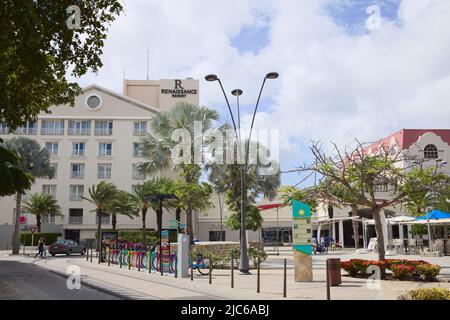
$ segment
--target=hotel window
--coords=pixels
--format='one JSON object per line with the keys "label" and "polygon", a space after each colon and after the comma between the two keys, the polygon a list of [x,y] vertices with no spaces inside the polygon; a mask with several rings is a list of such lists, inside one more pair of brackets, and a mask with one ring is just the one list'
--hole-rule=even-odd
{"label": "hotel window", "polygon": [[141,144],[139,143],[133,143],[133,157],[142,157],[142,153]]}
{"label": "hotel window", "polygon": [[59,143],[57,142],[47,142],[45,143],[45,147],[49,152],[50,156],[58,156],[59,148]]}
{"label": "hotel window", "polygon": [[71,208],[69,210],[69,224],[76,224],[78,225],[83,223],[83,209],[79,209]]}
{"label": "hotel window", "polygon": [[141,176],[138,172],[138,164],[132,164],[132,177],[133,179],[142,180],[144,179],[144,176]]}
{"label": "hotel window", "polygon": [[424,149],[424,155],[425,159],[436,159],[439,157],[438,154],[438,150],[436,146],[431,144],[428,144]]}
{"label": "hotel window", "polygon": [[113,127],[113,121],[111,120],[105,120],[107,121],[99,120],[101,121],[97,120],[95,122],[95,135],[108,135],[106,136],[112,135]]}
{"label": "hotel window", "polygon": [[85,156],[86,144],[85,142],[73,142],[72,145],[72,156]]}
{"label": "hotel window", "polygon": [[147,122],[145,121],[137,121],[135,122],[134,123],[134,135],[137,136],[142,136],[146,134],[147,130]]}
{"label": "hotel window", "polygon": [[44,135],[64,135],[64,120],[42,120],[41,125],[41,134]]}
{"label": "hotel window", "polygon": [[34,121],[32,122],[27,121],[27,123],[16,128],[18,129],[15,130],[15,134],[20,135],[36,135],[37,131],[37,122]]}
{"label": "hotel window", "polygon": [[9,127],[6,122],[0,121],[0,134],[5,135],[9,134]]}
{"label": "hotel window", "polygon": [[85,164],[81,163],[72,163],[71,166],[71,178],[80,178],[78,179],[84,178],[85,166]]}
{"label": "hotel window", "polygon": [[84,195],[84,185],[70,185],[70,187],[69,200],[74,201],[80,201],[84,200],[82,198]]}
{"label": "hotel window", "polygon": [[68,134],[71,135],[90,135],[91,124],[91,120],[73,120],[69,121],[69,127]]}
{"label": "hotel window", "polygon": [[109,163],[105,163],[103,164],[98,164],[97,167],[97,178],[100,179],[111,179],[111,169],[112,165]]}
{"label": "hotel window", "polygon": [[99,145],[98,152],[98,156],[102,157],[107,156],[112,156],[112,143],[110,142],[102,142],[97,145]]}
{"label": "hotel window", "polygon": [[51,185],[45,185],[45,183],[42,187],[42,193],[44,194],[48,194],[54,197],[56,197],[56,188],[57,186],[53,184]]}

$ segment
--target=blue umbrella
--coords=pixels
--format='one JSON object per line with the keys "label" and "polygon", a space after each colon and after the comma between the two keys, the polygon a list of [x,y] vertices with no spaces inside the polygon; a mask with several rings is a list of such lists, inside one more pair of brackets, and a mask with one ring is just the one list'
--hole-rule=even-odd
{"label": "blue umbrella", "polygon": [[[437,210],[433,210],[428,214],[429,219],[439,220],[440,219],[449,219],[450,217],[450,213]],[[425,214],[424,214],[414,219],[417,220],[427,220],[427,215]]]}

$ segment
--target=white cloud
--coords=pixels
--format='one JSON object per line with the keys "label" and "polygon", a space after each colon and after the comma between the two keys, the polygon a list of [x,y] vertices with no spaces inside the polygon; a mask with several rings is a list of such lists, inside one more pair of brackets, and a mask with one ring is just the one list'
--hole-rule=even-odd
{"label": "white cloud", "polygon": [[[257,126],[279,128],[284,157],[297,158],[301,153],[291,141],[307,141],[312,138],[347,143],[355,137],[366,141],[379,138],[404,127],[448,128],[450,112],[450,1],[428,0],[409,0],[401,2],[398,17],[403,22],[401,28],[384,19],[381,29],[365,35],[351,36],[324,13],[323,7],[329,0],[237,1],[169,1],[126,1],[126,14],[113,24],[105,49],[104,66],[97,77],[89,76],[82,79],[83,84],[95,82],[121,92],[122,70],[126,69],[126,78],[145,78],[147,48],[150,48],[150,78],[185,77],[191,76],[202,80],[207,73],[219,74],[228,92],[235,87],[243,88],[242,105],[255,103],[264,73],[274,70],[280,72],[280,79],[266,84],[265,97],[271,97],[273,104],[257,115]],[[257,54],[249,53],[242,54],[230,44],[230,39],[239,34],[240,28],[261,22],[261,15],[269,15],[269,44]],[[223,98],[217,85],[201,81],[201,102],[210,106],[223,105]],[[248,126],[252,117],[243,115],[243,120]]]}

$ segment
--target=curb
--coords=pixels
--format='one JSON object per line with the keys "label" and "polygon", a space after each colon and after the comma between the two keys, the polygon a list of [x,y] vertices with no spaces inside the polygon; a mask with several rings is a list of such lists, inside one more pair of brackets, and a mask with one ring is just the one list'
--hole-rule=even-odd
{"label": "curb", "polygon": [[[81,282],[86,286],[104,293],[117,297],[123,300],[135,300],[130,297],[104,288],[90,283],[85,281]],[[51,273],[55,274],[64,278],[67,278],[67,274],[66,274],[62,272],[50,269],[45,268],[37,265],[38,267],[46,270]]]}

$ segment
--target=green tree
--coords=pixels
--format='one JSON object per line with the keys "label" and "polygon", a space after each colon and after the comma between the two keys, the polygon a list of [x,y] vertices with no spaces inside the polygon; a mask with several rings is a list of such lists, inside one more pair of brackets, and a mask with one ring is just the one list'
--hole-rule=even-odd
{"label": "green tree", "polygon": [[[96,72],[103,64],[100,59],[109,26],[123,10],[119,0],[104,0],[94,1],[72,0],[48,1],[16,0],[18,1],[2,1],[0,12],[0,119],[7,122],[12,129],[28,120],[33,120],[42,111],[47,111],[51,105],[74,104],[75,97],[79,94],[80,88],[77,84],[66,79],[67,70],[71,70],[71,75],[77,79],[89,70]],[[79,18],[72,8],[79,8],[80,25],[76,26],[72,22]]]}
{"label": "green tree", "polygon": [[[26,137],[15,137],[4,141],[4,144],[6,148],[18,156],[18,162],[14,167],[30,176],[37,178],[48,176],[53,176],[54,172],[50,165],[49,154],[47,149],[41,147],[37,141]],[[22,192],[18,191],[16,194],[16,206],[14,216],[14,229],[12,245],[13,249],[13,254],[18,254],[20,247],[19,236],[20,238],[20,225],[19,221],[20,213],[20,209],[22,201]]]}
{"label": "green tree", "polygon": [[199,166],[186,164],[179,172],[179,177],[174,184],[173,187],[174,192],[178,199],[177,204],[178,207],[185,211],[186,217],[187,234],[189,235],[191,244],[193,244],[194,237],[192,225],[193,225],[192,217],[193,211],[200,211],[208,209],[212,206],[210,199],[212,192],[212,187],[207,183],[199,181],[200,177],[200,171]]}
{"label": "green tree", "polygon": [[105,211],[111,215],[111,222],[114,231],[116,229],[117,221],[117,215],[123,215],[128,217],[132,219],[139,214],[139,209],[138,204],[135,200],[129,193],[122,190],[117,190],[114,196],[111,200],[106,203],[105,207]]}
{"label": "green tree", "polygon": [[[181,102],[168,112],[161,112],[152,118],[148,133],[142,140],[141,148],[145,161],[139,164],[138,171],[142,176],[151,175],[165,169],[172,168],[177,172],[178,180],[184,182],[183,189],[191,187],[195,184],[199,185],[200,174],[202,169],[201,165],[194,160],[204,154],[204,147],[207,142],[203,139],[198,139],[194,134],[194,127],[201,127],[201,131],[195,133],[204,136],[207,131],[213,128],[213,123],[219,117],[216,111],[204,106],[200,107],[192,104]],[[191,237],[191,243],[193,240],[192,212],[195,208],[194,203],[186,203],[183,205],[186,215],[187,232]],[[187,197],[185,200],[192,201],[196,200],[191,197]],[[180,156],[185,160],[179,161]]]}
{"label": "green tree", "polygon": [[[7,149],[2,145],[0,144],[0,181],[3,181],[0,184],[0,197],[6,196],[14,194],[18,192],[21,193],[29,189],[34,181],[34,177],[30,174],[25,172],[16,166],[19,161],[19,157],[13,152]],[[3,142],[0,138],[0,143],[3,143]]]}
{"label": "green tree", "polygon": [[35,193],[30,195],[30,197],[26,203],[25,202],[24,208],[27,212],[32,214],[36,216],[37,233],[41,233],[41,219],[45,214],[55,216],[61,216],[61,209],[56,200],[52,195],[48,194],[39,193]]}
{"label": "green tree", "polygon": [[101,217],[108,212],[107,207],[110,202],[114,200],[114,198],[117,194],[117,189],[115,185],[111,183],[105,181],[101,181],[98,185],[93,185],[88,189],[89,197],[83,197],[83,199],[93,204],[95,207],[94,211],[96,212],[97,224],[97,250],[100,250],[101,246]]}
{"label": "green tree", "polygon": [[[246,166],[237,163],[231,164],[221,164],[215,163],[207,166],[207,171],[209,175],[209,180],[214,182],[218,181],[220,185],[215,184],[220,188],[225,191],[225,203],[232,213],[226,218],[226,224],[233,230],[239,230],[241,223],[241,191],[242,187],[241,180],[241,170],[244,170],[245,190],[245,206],[247,214],[246,229],[255,231],[261,227],[262,219],[259,209],[255,206],[256,198],[261,197],[271,200],[276,197],[278,189],[280,185],[280,171],[267,173],[265,169],[268,169],[269,165],[277,167],[277,163],[273,161],[268,164],[264,164],[260,162],[252,161]],[[259,145],[259,153],[267,152],[263,145]]]}

